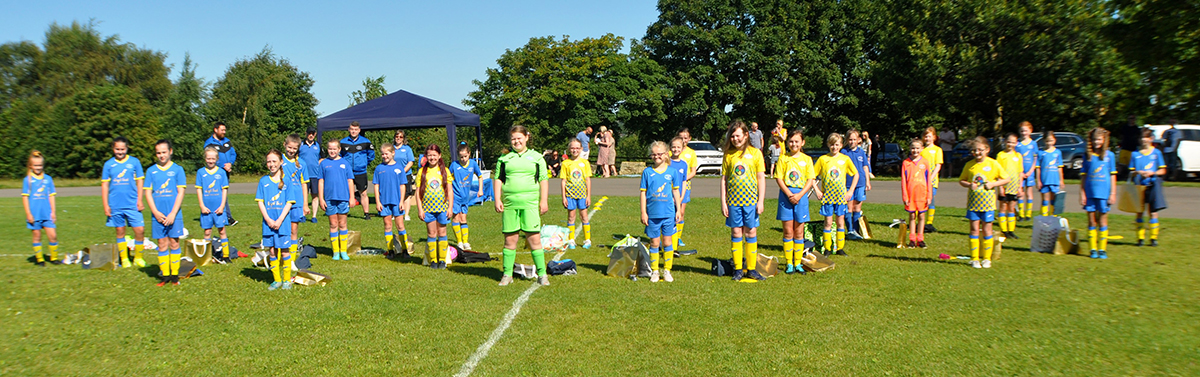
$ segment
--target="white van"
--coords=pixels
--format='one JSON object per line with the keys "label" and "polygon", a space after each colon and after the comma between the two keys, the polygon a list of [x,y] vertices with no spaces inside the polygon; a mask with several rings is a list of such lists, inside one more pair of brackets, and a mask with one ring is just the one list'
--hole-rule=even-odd
{"label": "white van", "polygon": [[[1181,124],[1177,124],[1176,127],[1180,132],[1181,136],[1177,151],[1178,161],[1174,164],[1179,167],[1179,171],[1167,178],[1175,180],[1184,178],[1190,173],[1200,173],[1200,125]],[[1152,130],[1156,147],[1161,151],[1163,150],[1163,133],[1171,127],[1168,125],[1147,125],[1146,127]]]}

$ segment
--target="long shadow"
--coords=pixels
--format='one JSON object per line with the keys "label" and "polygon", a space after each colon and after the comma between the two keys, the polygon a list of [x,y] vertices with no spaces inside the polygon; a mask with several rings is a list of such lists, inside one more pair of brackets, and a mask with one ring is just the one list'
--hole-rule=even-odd
{"label": "long shadow", "polygon": [[672,267],[672,270],[677,271],[681,271],[707,275],[712,275],[713,273],[711,269],[706,269],[685,265],[676,265]]}
{"label": "long shadow", "polygon": [[853,242],[866,242],[873,243],[880,246],[885,247],[893,248],[897,245],[894,241],[881,239],[882,238],[873,238],[871,239],[867,239],[855,241]]}
{"label": "long shadow", "polygon": [[879,258],[896,260],[901,261],[923,263],[947,263],[947,261],[942,261],[934,257],[920,257],[898,256],[893,256],[873,254],[868,254],[867,257],[870,258]]}
{"label": "long shadow", "polygon": [[577,267],[586,268],[597,272],[603,275],[607,272],[608,265],[593,264],[585,263],[577,263]]}
{"label": "long shadow", "polygon": [[241,272],[242,275],[256,281],[264,283],[269,283],[274,281],[274,278],[271,272],[267,270],[261,270],[257,268],[253,267],[245,267]]}
{"label": "long shadow", "polygon": [[783,249],[782,245],[780,245],[764,244],[761,243],[758,245],[758,249],[761,250],[782,251]]}
{"label": "long shadow", "polygon": [[493,267],[475,266],[467,265],[456,264],[446,267],[452,272],[482,277],[496,281],[499,281],[503,275],[503,270]]}
{"label": "long shadow", "polygon": [[147,275],[147,276],[156,280],[159,280],[160,276],[161,270],[157,265],[149,265],[147,266],[138,268],[138,272],[139,271]]}

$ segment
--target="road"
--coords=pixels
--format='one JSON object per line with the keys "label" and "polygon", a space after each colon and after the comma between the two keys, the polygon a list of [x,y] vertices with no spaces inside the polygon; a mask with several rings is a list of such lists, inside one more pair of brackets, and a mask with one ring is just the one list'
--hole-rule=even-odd
{"label": "road", "polygon": [[[1200,219],[1200,210],[1192,211],[1200,208],[1200,188],[1180,187],[1165,187],[1165,193],[1170,207],[1159,214],[1164,218]],[[597,178],[592,180],[594,196],[632,196],[639,191],[639,180],[635,178],[623,178]],[[898,181],[878,181],[873,183],[872,191],[868,192],[868,202],[895,204],[901,204],[900,186]],[[943,182],[937,197],[937,204],[949,207],[966,206],[966,190],[958,186],[956,182]],[[719,178],[702,177],[693,180],[693,197],[719,198]],[[57,190],[59,197],[74,196],[98,196],[101,188],[97,187],[64,187]],[[1078,202],[1079,186],[1071,185],[1065,188],[1068,193],[1066,212],[1082,212]],[[230,186],[232,194],[255,194],[255,183],[235,183]],[[20,189],[0,189],[0,198],[11,198],[20,197]],[[768,182],[768,198],[777,197],[778,190],[773,182]],[[557,179],[551,179],[551,196],[559,195],[559,183]]]}

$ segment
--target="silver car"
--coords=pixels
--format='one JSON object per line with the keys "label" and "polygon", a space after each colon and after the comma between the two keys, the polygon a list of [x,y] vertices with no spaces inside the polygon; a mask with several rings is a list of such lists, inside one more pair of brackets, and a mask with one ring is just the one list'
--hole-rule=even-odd
{"label": "silver car", "polygon": [[696,152],[698,166],[696,174],[710,174],[719,175],[721,167],[723,155],[719,148],[706,141],[690,141],[687,146]]}

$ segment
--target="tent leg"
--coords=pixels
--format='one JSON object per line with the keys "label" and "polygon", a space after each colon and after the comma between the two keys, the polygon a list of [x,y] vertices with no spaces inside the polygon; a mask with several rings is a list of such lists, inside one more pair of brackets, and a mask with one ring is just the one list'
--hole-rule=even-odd
{"label": "tent leg", "polygon": [[452,157],[450,159],[451,161],[457,158],[457,148],[456,131],[457,125],[450,125],[446,127],[448,138],[449,148],[446,152],[447,155]]}

